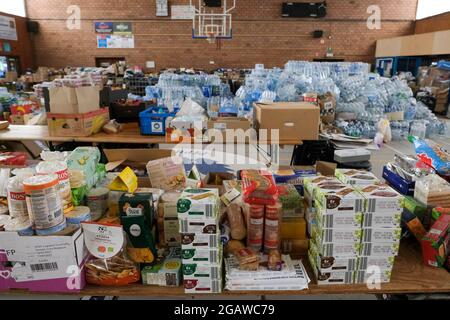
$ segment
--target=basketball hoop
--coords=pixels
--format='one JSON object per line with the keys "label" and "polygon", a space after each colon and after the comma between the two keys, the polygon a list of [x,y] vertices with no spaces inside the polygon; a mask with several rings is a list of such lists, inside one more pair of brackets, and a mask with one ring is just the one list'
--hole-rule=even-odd
{"label": "basketball hoop", "polygon": [[221,8],[208,8],[204,5],[203,0],[198,0],[198,6],[193,5],[194,0],[190,0],[190,6],[194,9],[193,20],[192,37],[195,39],[205,39],[210,43],[214,43],[221,39],[232,39],[232,16],[230,12],[236,7],[236,0],[232,0],[234,4],[230,7],[227,6],[227,0],[223,0]]}
{"label": "basketball hoop", "polygon": [[217,34],[213,32],[211,32],[207,34],[207,39],[208,43],[212,44],[216,42],[216,40]]}

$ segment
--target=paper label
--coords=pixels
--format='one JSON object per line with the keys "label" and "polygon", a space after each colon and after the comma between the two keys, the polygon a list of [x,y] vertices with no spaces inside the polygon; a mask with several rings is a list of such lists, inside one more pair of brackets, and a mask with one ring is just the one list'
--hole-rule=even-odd
{"label": "paper label", "polygon": [[235,188],[233,188],[231,189],[221,196],[221,199],[223,203],[227,206],[228,206],[241,195],[240,191]]}
{"label": "paper label", "polygon": [[84,232],[85,240],[85,244],[89,252],[94,256],[101,259],[107,259],[112,257],[118,254],[122,248],[124,241],[123,231],[122,226],[108,225],[104,224],[90,223],[82,223],[82,227]]}

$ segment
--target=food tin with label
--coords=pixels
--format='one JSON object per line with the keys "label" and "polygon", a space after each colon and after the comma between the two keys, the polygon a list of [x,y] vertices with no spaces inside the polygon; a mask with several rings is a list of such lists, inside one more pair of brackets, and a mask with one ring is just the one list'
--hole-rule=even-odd
{"label": "food tin with label", "polygon": [[31,223],[33,224],[36,230],[48,229],[60,225],[64,219],[63,209],[58,186],[59,182],[58,177],[55,173],[50,175],[38,175],[27,178],[24,181],[24,189],[26,197],[28,211]]}
{"label": "food tin with label", "polygon": [[67,223],[65,218],[62,223],[56,226],[46,229],[36,229],[36,234],[41,236],[52,235],[60,232],[66,228],[67,227]]}
{"label": "food tin with label", "polygon": [[34,230],[33,230],[31,222],[27,219],[10,219],[10,221],[5,224],[4,227],[5,231],[9,231],[16,232],[20,235],[23,236],[30,236],[34,235]]}
{"label": "food tin with label", "polygon": [[81,222],[84,222],[91,221],[91,212],[89,207],[83,206],[78,206],[68,213],[65,214],[66,220],[68,225],[80,226]]}
{"label": "food tin with label", "polygon": [[106,212],[108,208],[109,189],[104,187],[97,188],[91,189],[87,195],[87,205],[91,212],[91,217],[92,221],[96,221],[100,219]]}

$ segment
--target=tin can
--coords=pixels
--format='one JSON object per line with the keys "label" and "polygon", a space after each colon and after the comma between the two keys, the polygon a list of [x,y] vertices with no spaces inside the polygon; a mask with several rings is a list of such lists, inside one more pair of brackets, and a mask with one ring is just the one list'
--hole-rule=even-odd
{"label": "tin can", "polygon": [[91,189],[87,195],[87,207],[89,207],[92,221],[96,221],[102,218],[108,209],[109,188],[100,187],[98,188]]}
{"label": "tin can", "polygon": [[32,224],[36,230],[48,229],[59,225],[63,222],[64,217],[61,199],[59,192],[59,182],[57,174],[51,174],[49,175],[38,175],[27,178],[24,181],[24,188],[29,216]]}

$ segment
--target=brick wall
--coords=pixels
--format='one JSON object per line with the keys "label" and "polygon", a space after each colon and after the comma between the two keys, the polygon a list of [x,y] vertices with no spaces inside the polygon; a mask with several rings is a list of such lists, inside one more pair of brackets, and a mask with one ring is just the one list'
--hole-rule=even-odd
{"label": "brick wall", "polygon": [[2,49],[0,52],[0,56],[4,55],[6,56],[17,57],[19,58],[20,68],[22,72],[28,68],[33,68],[32,42],[31,41],[30,35],[27,30],[26,19],[22,17],[0,12],[0,15],[14,17],[16,25],[17,35],[18,41],[6,40],[0,39],[0,48],[3,42],[8,42],[11,46],[11,52],[4,52]]}
{"label": "brick wall", "polygon": [[[333,48],[335,56],[350,61],[354,60],[372,62],[374,58],[375,43],[377,39],[413,34],[417,0],[328,0],[328,13],[325,19],[291,19],[281,18],[281,4],[284,0],[237,0],[237,7],[233,14],[233,40],[222,40],[220,49],[204,40],[191,39],[191,21],[172,20],[168,18],[156,18],[155,0],[117,0],[113,1],[101,0],[35,0],[27,2],[27,12],[30,18],[40,23],[40,34],[34,37],[34,45],[37,65],[61,67],[68,65],[83,65],[90,66],[95,64],[95,57],[125,57],[129,63],[144,66],[146,61],[154,60],[158,69],[169,67],[191,67],[211,69],[222,66],[231,67],[251,67],[256,63],[263,63],[267,66],[281,66],[290,59],[299,59],[310,60],[316,57],[323,57],[329,45]],[[93,21],[132,21],[135,38],[135,49],[97,49]],[[370,30],[366,28],[367,7],[375,2],[381,7],[382,25],[381,30]],[[68,5],[80,5],[82,19],[81,30],[68,30],[65,25],[67,16],[66,10]],[[311,32],[319,28],[325,31],[324,43],[312,37]],[[188,4],[189,0],[169,0],[169,5],[178,4]],[[210,65],[210,61],[214,61],[215,65]]]}

